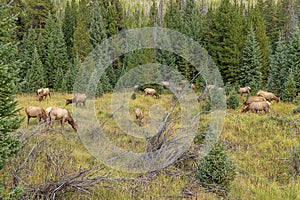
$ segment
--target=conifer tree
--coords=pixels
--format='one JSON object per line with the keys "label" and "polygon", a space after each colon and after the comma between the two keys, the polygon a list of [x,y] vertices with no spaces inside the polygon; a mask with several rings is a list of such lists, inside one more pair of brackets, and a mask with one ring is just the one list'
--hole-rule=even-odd
{"label": "conifer tree", "polygon": [[21,53],[22,51],[22,59],[23,63],[20,67],[20,75],[19,73],[20,78],[24,79],[26,75],[27,70],[31,67],[31,63],[34,50],[34,46],[36,45],[37,36],[34,29],[31,28],[25,33],[24,38],[22,44]]}
{"label": "conifer tree", "polygon": [[73,38],[75,26],[76,19],[76,15],[72,15],[75,13],[71,10],[72,8],[69,1],[68,0],[65,10],[65,12],[63,20],[62,29],[64,35],[65,45],[66,43],[67,52],[70,59],[72,56]]}
{"label": "conifer tree", "polygon": [[262,85],[262,75],[261,70],[262,66],[260,60],[261,62],[261,54],[258,42],[256,40],[255,33],[252,27],[251,26],[249,33],[245,42],[242,54],[242,66],[240,76],[239,75],[240,81],[240,85],[243,86],[250,86],[252,90],[252,91],[256,91],[260,89]]}
{"label": "conifer tree", "polygon": [[180,5],[179,5],[171,0],[169,2],[169,6],[167,7],[167,11],[166,11],[164,23],[165,23],[165,27],[166,27],[173,30],[180,31],[182,30],[182,21],[180,9]]}
{"label": "conifer tree", "polygon": [[274,54],[270,56],[270,70],[267,83],[267,87],[268,91],[272,92],[280,97],[282,97],[282,92],[284,88],[284,83],[286,80],[288,76],[288,72],[287,57],[287,47],[285,42],[282,36],[282,34],[280,34],[278,40],[276,44],[276,48]]}
{"label": "conifer tree", "polygon": [[54,85],[53,85],[55,90],[57,91],[61,91],[62,93],[62,81],[64,77],[63,71],[61,67],[60,67],[56,69],[55,74],[54,81]]}
{"label": "conifer tree", "polygon": [[16,16],[12,16],[11,8],[6,4],[2,4],[0,11],[0,78],[0,139],[1,137],[0,144],[0,170],[3,168],[7,160],[12,156],[17,153],[17,150],[20,143],[18,139],[14,135],[10,134],[19,128],[22,120],[20,119],[17,108],[17,101],[14,100],[14,92],[15,86],[17,79],[17,68],[20,64],[18,60],[16,60],[18,51],[17,50],[17,44],[12,36],[14,36]]}
{"label": "conifer tree", "polygon": [[26,80],[27,84],[26,83],[27,92],[34,93],[40,88],[42,87],[46,87],[45,80],[45,74],[42,62],[40,60],[38,52],[36,47],[34,47],[34,51],[32,59],[31,67],[28,71],[26,76]]}
{"label": "conifer tree", "polygon": [[249,18],[250,23],[248,24],[254,28],[255,34],[261,50],[261,57],[262,69],[262,73],[263,81],[265,82],[267,79],[269,68],[269,58],[270,50],[269,43],[269,39],[267,36],[266,32],[266,28],[265,21],[258,7],[256,7],[252,9],[250,13],[250,20]]}
{"label": "conifer tree", "polygon": [[300,29],[296,29],[296,30],[292,32],[290,42],[289,40],[288,49],[288,54],[287,58],[288,66],[292,68],[294,75],[294,80],[296,83],[297,93],[299,93],[300,91]]}
{"label": "conifer tree", "polygon": [[285,102],[286,101],[292,102],[296,96],[296,84],[294,80],[294,76],[293,71],[294,70],[290,69],[288,78],[284,84],[284,88],[282,98]]}
{"label": "conifer tree", "polygon": [[105,39],[107,38],[105,27],[102,17],[101,9],[98,1],[95,1],[93,6],[92,13],[91,24],[89,32],[90,32],[91,44],[92,44],[94,48],[98,45]]}
{"label": "conifer tree", "polygon": [[72,53],[73,57],[77,56],[78,55],[82,61],[88,55],[92,49],[92,44],[91,46],[90,39],[89,28],[88,28],[90,21],[89,12],[86,0],[81,0],[79,4],[79,9],[78,14],[74,36],[73,46]]}
{"label": "conifer tree", "polygon": [[240,74],[240,70],[241,64],[240,60],[243,43],[245,36],[244,29],[245,23],[245,19],[237,5],[234,6],[229,0],[223,0],[220,5],[212,16],[211,20],[204,38],[210,40],[206,42],[208,51],[217,65],[220,69],[222,75],[225,82],[228,83],[228,82],[233,83],[238,81],[238,74]]}

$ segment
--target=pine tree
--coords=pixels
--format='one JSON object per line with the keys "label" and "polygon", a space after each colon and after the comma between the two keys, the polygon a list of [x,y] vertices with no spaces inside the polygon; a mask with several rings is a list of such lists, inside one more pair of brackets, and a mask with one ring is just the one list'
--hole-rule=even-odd
{"label": "pine tree", "polygon": [[64,75],[63,71],[61,67],[58,67],[55,72],[54,82],[54,86],[53,84],[55,90],[57,91],[61,91],[62,93],[62,81],[64,77]]}
{"label": "pine tree", "polygon": [[28,71],[26,76],[26,80],[27,84],[26,83],[27,92],[34,93],[40,88],[42,87],[46,87],[45,80],[45,74],[43,66],[41,61],[40,60],[38,52],[36,47],[35,46],[32,60],[31,67]]}
{"label": "pine tree", "polygon": [[49,13],[54,14],[54,7],[51,1],[47,0],[27,0],[29,1],[24,1],[25,3],[24,7],[26,15],[24,16],[26,16],[24,20],[25,22],[25,30],[29,29],[31,27],[37,30],[38,33],[42,32],[42,29],[44,29],[46,22],[47,16],[48,18]]}
{"label": "pine tree", "polygon": [[211,22],[207,28],[204,39],[209,41],[204,42],[207,44],[208,51],[219,68],[225,82],[229,82],[233,83],[238,81],[238,74],[240,74],[240,70],[241,64],[240,60],[243,43],[245,36],[244,29],[245,23],[245,19],[237,5],[233,6],[229,0],[223,0],[218,8],[212,16],[210,22]]}
{"label": "pine tree", "polygon": [[294,80],[293,70],[291,69],[289,73],[288,79],[287,80],[284,84],[284,88],[282,98],[285,102],[286,101],[292,102],[296,96],[296,84]]}
{"label": "pine tree", "polygon": [[267,87],[268,91],[272,92],[280,97],[282,97],[282,92],[284,88],[284,84],[283,84],[288,76],[288,72],[287,57],[287,47],[285,42],[283,38],[281,33],[278,40],[276,44],[276,48],[274,54],[270,56],[270,70],[267,83]]}
{"label": "pine tree", "polygon": [[296,29],[291,35],[291,38],[288,45],[288,54],[287,58],[288,66],[292,68],[294,75],[294,80],[296,83],[297,93],[299,93],[300,91],[300,29]]}
{"label": "pine tree", "polygon": [[92,16],[90,30],[89,29],[90,34],[91,44],[92,44],[94,48],[98,45],[105,39],[107,38],[105,27],[104,22],[103,24],[101,9],[98,1],[95,1],[93,7],[92,12]]}
{"label": "pine tree", "polygon": [[73,57],[72,56],[73,40],[73,38],[76,20],[76,15],[72,15],[75,13],[71,10],[72,8],[69,1],[68,0],[65,10],[65,12],[63,20],[62,29],[64,36],[64,38],[68,54],[69,58]]}
{"label": "pine tree", "polygon": [[25,33],[24,38],[22,44],[21,50],[22,54],[22,59],[23,63],[20,67],[20,75],[19,73],[20,78],[24,79],[26,75],[27,70],[31,67],[31,63],[34,50],[34,46],[36,45],[37,36],[34,29],[31,28]]}
{"label": "pine tree", "polygon": [[269,68],[269,56],[270,52],[269,39],[267,36],[266,32],[266,28],[265,21],[258,7],[253,8],[250,13],[249,25],[253,27],[255,32],[255,34],[261,50],[261,57],[262,69],[262,73],[263,81],[266,82],[268,74]]}
{"label": "pine tree", "polygon": [[240,76],[239,75],[240,81],[240,85],[243,86],[250,86],[252,90],[252,91],[256,91],[260,89],[262,85],[262,75],[261,70],[262,66],[260,60],[261,62],[261,54],[258,42],[257,42],[253,28],[251,26],[249,33],[245,42],[242,54],[242,66]]}
{"label": "pine tree", "polygon": [[2,4],[0,11],[0,75],[0,139],[1,137],[0,144],[1,147],[0,152],[0,171],[4,166],[6,161],[15,154],[17,153],[17,150],[20,143],[18,139],[10,133],[18,129],[20,126],[22,119],[20,119],[19,114],[17,109],[17,101],[15,101],[13,96],[15,91],[14,91],[17,78],[17,68],[20,64],[18,60],[16,60],[17,50],[17,45],[12,36],[14,36],[14,32],[16,27],[14,21],[16,20],[16,16],[12,16],[10,7],[6,4]]}
{"label": "pine tree", "polygon": [[171,0],[169,2],[169,6],[167,8],[166,15],[165,13],[165,18],[164,23],[165,21],[165,27],[166,27],[173,30],[180,31],[184,28],[181,27],[183,26],[182,21],[180,9],[180,5],[179,5]]}
{"label": "pine tree", "polygon": [[90,42],[90,36],[88,26],[89,28],[90,21],[89,12],[86,0],[81,0],[79,4],[79,8],[76,26],[74,34],[74,38],[73,45],[72,53],[73,57],[79,56],[81,60],[84,60],[87,55],[89,54],[92,49],[92,46]]}

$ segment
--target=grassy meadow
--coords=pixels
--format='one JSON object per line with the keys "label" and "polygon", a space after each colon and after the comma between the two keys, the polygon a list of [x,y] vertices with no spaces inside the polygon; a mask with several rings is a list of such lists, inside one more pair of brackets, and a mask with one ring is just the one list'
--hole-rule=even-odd
{"label": "grassy meadow", "polygon": [[[60,132],[60,123],[55,121],[54,130],[51,130],[47,127],[38,125],[38,119],[31,119],[28,127],[26,118],[18,132],[33,135],[16,158],[6,165],[5,172],[10,173],[18,171],[22,183],[25,189],[36,186],[48,181],[59,181],[65,175],[74,173],[86,168],[97,167],[95,176],[102,176],[107,178],[91,187],[89,191],[79,190],[75,192],[69,191],[64,194],[64,199],[174,199],[188,197],[195,199],[219,199],[220,197],[201,187],[196,181],[193,173],[196,169],[196,162],[200,159],[195,159],[181,163],[177,163],[160,171],[146,174],[134,174],[117,171],[109,168],[93,157],[81,143],[80,139],[66,122],[64,136]],[[226,199],[300,199],[300,179],[296,176],[292,158],[291,149],[300,145],[300,114],[292,114],[292,110],[296,108],[296,104],[279,102],[272,102],[272,108],[276,113],[265,114],[261,113],[241,113],[241,106],[237,109],[227,111],[221,139],[225,142],[227,152],[230,158],[237,166],[237,175],[231,186],[231,190]],[[109,110],[111,101],[111,94],[107,94],[95,100],[96,115],[100,122],[107,120],[105,127],[109,138],[122,148],[139,152],[144,150],[145,143],[144,139],[137,139],[122,133],[113,120],[109,120],[111,114]],[[70,94],[53,93],[51,98],[39,103],[35,95],[21,95],[16,97],[19,103],[21,117],[25,117],[24,108],[29,105],[41,106],[45,109],[50,106],[66,107],[72,112],[72,105],[65,106],[65,99],[73,96]],[[145,116],[149,116],[149,108],[157,103],[168,111],[172,103],[172,95],[164,94],[158,99],[148,96],[144,97],[142,93],[138,93],[135,100],[129,100],[129,111],[134,122],[134,107],[140,107]],[[14,170],[19,166],[27,166],[31,170]],[[32,152],[36,154],[32,162],[28,158]],[[7,185],[11,185],[12,181],[9,177],[5,180]],[[204,120],[200,120],[200,126],[204,125]],[[204,103],[199,103],[200,108]],[[84,110],[83,106],[78,108]],[[209,117],[204,115],[204,119]]]}

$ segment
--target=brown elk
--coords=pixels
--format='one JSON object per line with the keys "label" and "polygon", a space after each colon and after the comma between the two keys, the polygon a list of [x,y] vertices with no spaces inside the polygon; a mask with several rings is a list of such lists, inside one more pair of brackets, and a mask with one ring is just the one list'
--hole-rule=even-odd
{"label": "brown elk", "polygon": [[277,97],[271,92],[263,91],[264,90],[259,90],[257,93],[258,96],[262,96],[263,97],[268,101],[276,100],[274,101],[279,102],[280,99]]}
{"label": "brown elk", "polygon": [[136,119],[141,120],[143,117],[142,111],[138,108],[137,109],[136,107],[135,112]]}
{"label": "brown elk", "polygon": [[46,99],[48,95],[51,99],[51,95],[50,90],[49,88],[41,88],[37,90],[38,100],[41,101],[44,99]]}
{"label": "brown elk", "polygon": [[248,86],[240,88],[239,88],[237,92],[239,94],[242,96],[245,92],[246,93],[250,94],[251,88]]}
{"label": "brown elk", "polygon": [[77,127],[77,125],[74,121],[68,110],[66,109],[61,108],[57,107],[52,107],[48,115],[50,122],[50,126],[53,127],[53,122],[56,120],[60,120],[61,126],[61,130],[63,134],[64,132],[64,126],[65,122],[68,122],[72,127],[75,132],[77,132],[78,125]]}
{"label": "brown elk", "polygon": [[256,112],[257,114],[257,111],[265,111],[263,112],[268,113],[270,108],[270,102],[266,101],[261,101],[263,102],[253,102],[249,104],[249,105],[244,108],[243,108],[242,112],[245,113],[249,111],[250,109],[252,112]]}
{"label": "brown elk", "polygon": [[154,96],[158,98],[160,98],[160,97],[156,90],[151,88],[145,88],[144,91],[144,96],[148,95],[149,94],[152,96]]}
{"label": "brown elk", "polygon": [[45,111],[42,107],[31,106],[27,106],[25,109],[25,110],[27,117],[27,123],[29,126],[29,122],[30,118],[38,118],[38,119],[40,123],[41,119],[43,119],[45,123],[47,119],[47,115]]}
{"label": "brown elk", "polygon": [[244,101],[244,105],[248,105],[253,102],[257,102],[266,101],[266,99],[264,97],[260,96],[249,96],[245,102]]}
{"label": "brown elk", "polygon": [[75,103],[77,108],[78,104],[82,103],[84,107],[86,102],[87,96],[84,94],[75,94],[75,96],[71,99],[66,99],[66,105],[68,105],[74,103]]}

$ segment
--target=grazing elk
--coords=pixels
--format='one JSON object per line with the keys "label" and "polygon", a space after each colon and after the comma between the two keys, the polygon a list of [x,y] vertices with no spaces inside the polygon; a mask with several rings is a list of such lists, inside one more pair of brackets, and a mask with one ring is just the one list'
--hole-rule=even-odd
{"label": "grazing elk", "polygon": [[156,90],[151,88],[145,88],[144,91],[144,96],[148,95],[149,94],[152,96],[154,96],[158,98],[159,100],[160,97]]}
{"label": "grazing elk", "polygon": [[279,102],[280,99],[273,94],[273,93],[261,90],[259,90],[257,94],[258,96],[262,96],[263,97],[268,101],[276,100],[274,101]]}
{"label": "grazing elk", "polygon": [[250,94],[251,88],[248,86],[240,88],[239,88],[237,92],[239,94],[242,96],[245,92],[246,93]]}
{"label": "grazing elk", "polygon": [[50,126],[53,127],[53,122],[56,120],[60,120],[61,124],[61,130],[63,134],[64,132],[64,126],[65,122],[68,122],[72,127],[75,132],[77,132],[78,125],[77,127],[77,125],[74,121],[68,110],[66,109],[61,108],[57,107],[52,107],[48,115],[50,122]]}
{"label": "grazing elk", "polygon": [[42,107],[31,106],[27,106],[25,109],[25,110],[27,117],[27,123],[29,126],[29,122],[30,118],[38,118],[38,119],[40,123],[41,119],[43,119],[45,123],[47,119],[47,115],[45,111]]}
{"label": "grazing elk", "polygon": [[75,96],[71,99],[66,99],[66,105],[68,105],[74,103],[75,103],[77,108],[78,104],[82,103],[84,107],[86,102],[87,96],[84,94],[75,94]]}
{"label": "grazing elk", "polygon": [[41,88],[37,90],[37,92],[38,100],[41,101],[44,99],[46,99],[48,95],[51,99],[51,95],[50,90],[49,88]]}
{"label": "grazing elk", "polygon": [[266,101],[266,99],[264,97],[260,96],[249,96],[245,102],[244,101],[244,105],[248,105],[253,102],[257,102]]}
{"label": "grazing elk", "polygon": [[251,103],[247,106],[243,108],[242,112],[245,113],[249,111],[250,109],[253,112],[257,113],[257,111],[265,111],[263,112],[268,113],[270,108],[270,102],[266,101],[261,101],[263,102],[253,102]]}

